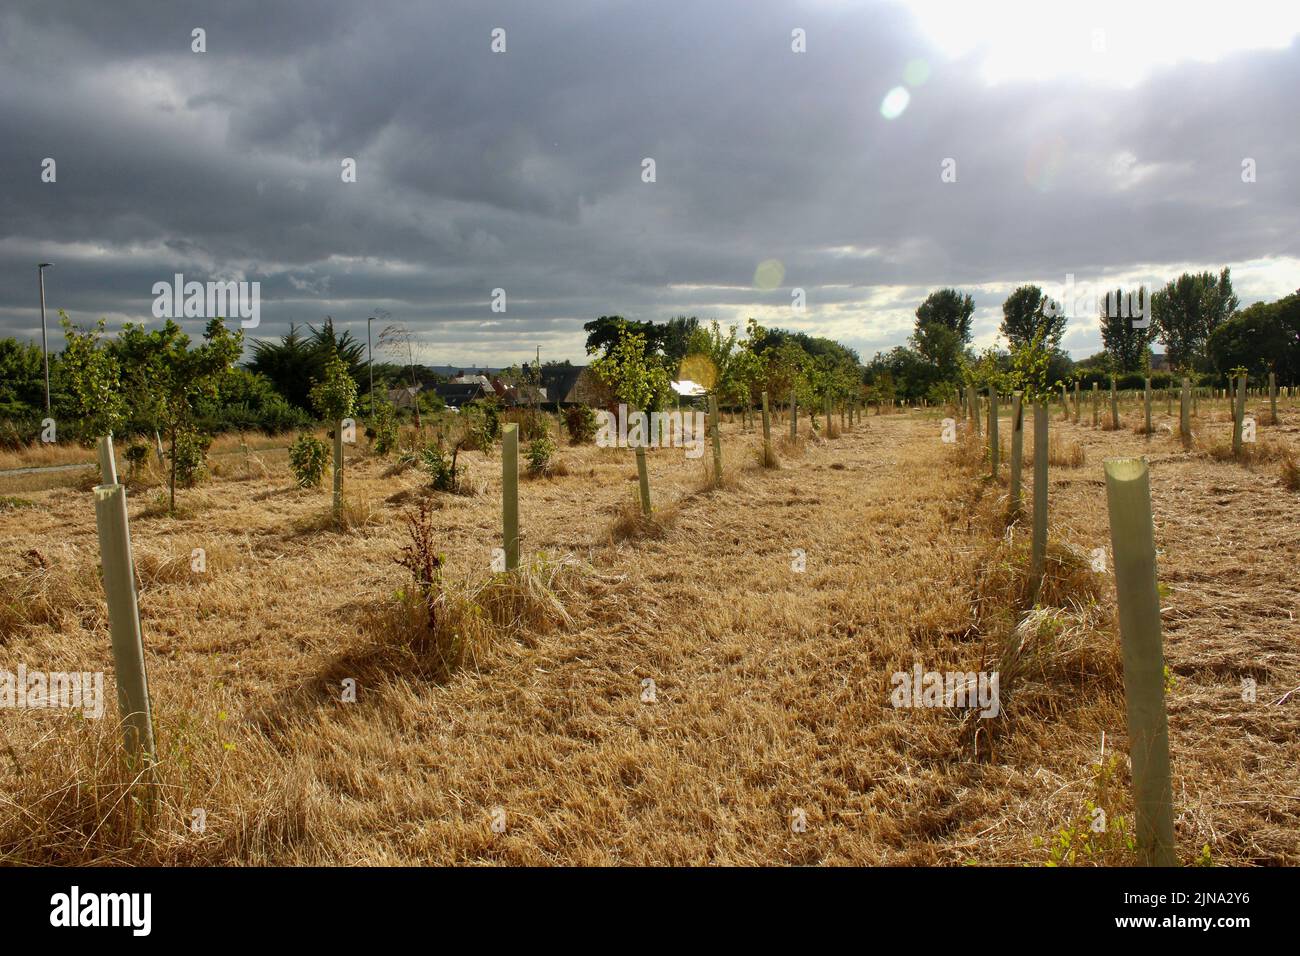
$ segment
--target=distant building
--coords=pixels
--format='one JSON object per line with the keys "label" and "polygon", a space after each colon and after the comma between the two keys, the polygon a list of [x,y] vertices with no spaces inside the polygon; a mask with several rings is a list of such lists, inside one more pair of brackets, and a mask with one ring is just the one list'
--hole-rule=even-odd
{"label": "distant building", "polygon": [[557,407],[565,405],[584,404],[594,407],[604,407],[613,401],[613,396],[610,390],[588,366],[573,366],[562,370],[562,374],[544,375],[547,385],[545,391],[548,403]]}
{"label": "distant building", "polygon": [[416,407],[418,402],[418,395],[422,388],[422,384],[411,385],[398,388],[388,389],[387,394],[389,402],[399,409]]}
{"label": "distant building", "polygon": [[1163,353],[1151,353],[1151,371],[1168,371],[1170,367],[1167,354]]}
{"label": "distant building", "polygon": [[546,389],[524,384],[520,384],[505,388],[502,398],[506,406],[534,406],[544,404],[548,401],[548,393]]}
{"label": "distant building", "polygon": [[449,384],[459,385],[478,384],[485,386],[492,386],[491,380],[484,374],[474,373],[467,374],[464,370],[460,370],[457,374],[449,380]]}
{"label": "distant building", "polygon": [[446,406],[458,409],[469,403],[482,398],[495,395],[494,390],[488,382],[470,381],[472,382],[455,382],[433,385],[434,393],[440,397]]}

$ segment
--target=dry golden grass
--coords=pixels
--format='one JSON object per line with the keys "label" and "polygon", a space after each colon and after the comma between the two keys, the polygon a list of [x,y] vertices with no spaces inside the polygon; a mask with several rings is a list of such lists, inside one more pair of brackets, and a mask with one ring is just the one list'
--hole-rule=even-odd
{"label": "dry golden grass", "polygon": [[1283,487],[1290,491],[1300,491],[1300,467],[1293,453],[1289,450],[1281,457],[1281,480]]}
{"label": "dry golden grass", "polygon": [[774,444],[770,442],[760,442],[755,451],[755,459],[761,467],[770,470],[776,470],[781,468],[781,463]]}
{"label": "dry golden grass", "polygon": [[[984,481],[981,444],[942,446],[932,420],[904,413],[879,416],[830,444],[803,442],[776,472],[739,463],[757,461],[759,436],[724,427],[725,487],[699,494],[710,464],[661,449],[648,457],[655,505],[676,512],[661,534],[610,541],[609,520],[636,494],[625,451],[568,448],[569,476],[520,485],[523,569],[494,575],[491,550],[500,544],[500,459],[464,456],[485,493],[471,498],[433,493],[419,470],[386,475],[389,463],[363,454],[348,462],[347,494],[370,504],[370,517],[347,534],[295,530],[330,512],[329,490],[296,490],[282,461],[269,461],[267,478],[221,479],[179,495],[180,513],[147,517],[141,495],[128,496],[160,753],[156,815],[132,828],[141,787],[122,764],[90,497],[73,489],[16,490],[36,506],[0,510],[0,650],[5,667],[105,670],[109,707],[100,722],[55,711],[6,711],[0,761],[0,860],[15,863],[234,864],[955,864],[1132,863],[1120,831],[1090,834],[1086,807],[1101,804],[1119,829],[1131,818],[1123,707],[1111,579],[1091,571],[1089,554],[1109,543],[1100,464],[1052,471],[1051,547],[1037,609],[1025,609],[1027,532],[1018,524],[1005,536],[1004,486]],[[1168,699],[1179,856],[1245,864],[1300,863],[1300,709],[1275,702],[1300,683],[1295,499],[1251,469],[1184,453],[1176,440],[1052,423],[1090,461],[1132,452],[1150,457],[1171,686]],[[917,663],[929,670],[1005,669],[1003,715],[989,720],[956,709],[891,707],[891,675]],[[428,500],[443,579],[429,601],[395,562],[406,540],[405,503]],[[1285,408],[1273,441],[1295,450],[1300,417]],[[1244,676],[1258,680],[1258,703],[1241,701]],[[193,549],[206,550],[207,573],[191,572]],[[491,830],[494,807],[506,811],[506,833]],[[206,832],[190,828],[194,809],[206,810]],[[807,815],[807,832],[791,832],[795,809]],[[355,680],[356,702],[344,701],[342,681]]]}
{"label": "dry golden grass", "polygon": [[[1048,446],[1048,456],[1049,466],[1053,468],[1078,468],[1083,466],[1087,459],[1085,446],[1078,441],[1066,439],[1053,427],[1049,433]],[[1025,469],[1031,468],[1034,460],[1034,448],[1032,438],[1032,427],[1027,427],[1024,439],[1023,453]],[[1070,428],[1079,428],[1070,424]]]}
{"label": "dry golden grass", "polygon": [[660,539],[666,536],[680,513],[680,504],[676,502],[653,507],[653,494],[651,515],[644,514],[638,493],[620,503],[606,533],[606,540],[611,544],[646,538]]}
{"label": "dry golden grass", "polygon": [[[0,449],[0,470],[79,464],[95,464],[97,451],[92,447],[85,447],[72,441],[60,441],[53,443],[38,443],[20,450]],[[247,433],[242,439],[236,432],[216,436],[209,451],[209,455],[220,456],[238,453],[243,454],[241,446],[246,444],[251,452],[286,448],[293,436],[268,436],[257,433]],[[119,438],[115,448],[120,474],[127,470],[124,455],[128,442]],[[140,438],[140,442],[149,446],[151,460],[153,457],[153,440]]]}

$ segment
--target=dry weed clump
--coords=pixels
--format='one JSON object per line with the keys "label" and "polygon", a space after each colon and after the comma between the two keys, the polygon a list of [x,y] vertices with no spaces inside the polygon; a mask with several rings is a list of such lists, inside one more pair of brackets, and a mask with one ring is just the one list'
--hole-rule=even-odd
{"label": "dry weed clump", "polygon": [[1223,462],[1235,461],[1248,466],[1278,461],[1284,462],[1290,451],[1287,445],[1266,440],[1259,440],[1252,442],[1242,442],[1239,453],[1234,455],[1232,447],[1231,434],[1210,437],[1196,437],[1196,449],[1201,455],[1214,461]]}
{"label": "dry weed clump", "polygon": [[425,499],[404,515],[406,542],[395,562],[409,572],[409,582],[366,613],[362,639],[336,657],[319,677],[316,687],[348,677],[370,687],[399,677],[444,682],[464,666],[477,666],[492,643],[495,616],[480,599],[484,588],[459,588],[446,581],[434,518],[435,508]]}
{"label": "dry weed clump", "polygon": [[[1053,432],[1049,435],[1048,450],[1049,467],[1076,468],[1084,466],[1087,460],[1086,449],[1082,443],[1066,439],[1058,432]],[[1023,452],[1023,463],[1026,469],[1032,468],[1034,460],[1034,450],[1030,436],[1026,436]]]}
{"label": "dry weed clump", "polygon": [[680,513],[680,505],[676,502],[653,509],[648,517],[642,509],[638,491],[617,506],[614,517],[606,531],[604,538],[607,543],[612,545],[627,541],[643,539],[663,539],[675,523]]}
{"label": "dry weed clump", "polygon": [[327,532],[348,533],[364,529],[380,523],[383,518],[383,514],[370,499],[345,494],[338,516],[334,515],[332,504],[328,507],[305,516],[293,523],[292,536],[301,536]]}
{"label": "dry weed clump", "polygon": [[383,470],[382,477],[387,478],[398,477],[415,468],[419,465],[419,460],[414,453],[408,450],[399,453],[395,461]]}
{"label": "dry weed clump", "polygon": [[741,481],[735,469],[727,469],[725,462],[720,479],[715,474],[712,457],[707,455],[703,460],[702,473],[694,490],[695,495],[707,495],[717,491],[736,491],[741,485]]}
{"label": "dry weed clump", "polygon": [[96,564],[93,558],[86,558],[74,545],[43,549],[30,548],[19,556],[16,567],[0,571],[0,645],[22,630],[45,625],[64,631],[74,618],[84,627],[92,628],[105,619],[104,601]]}
{"label": "dry weed clump", "polygon": [[366,638],[337,659],[329,669],[330,676],[351,677],[369,686],[399,677],[415,678],[442,683],[463,667],[479,665],[491,642],[491,629],[483,608],[466,592],[441,581],[429,590],[413,585],[399,590],[373,610],[369,617]]}
{"label": "dry weed clump", "polygon": [[233,462],[221,459],[213,459],[209,464],[209,472],[214,477],[235,481],[264,480],[270,476],[270,471],[262,457],[251,453],[246,452],[243,456]]}
{"label": "dry weed clump", "polygon": [[1282,487],[1290,491],[1300,491],[1300,466],[1288,447],[1282,454],[1280,474]]}
{"label": "dry weed clump", "polygon": [[150,540],[137,539],[132,546],[137,578],[141,586],[197,582],[206,580],[207,576],[238,565],[237,552],[228,542],[195,536],[188,536],[177,540],[167,541],[160,545]]}
{"label": "dry weed clump", "polygon": [[[238,817],[250,766],[283,780],[283,760],[261,736],[244,734],[230,718],[234,703],[223,690],[204,686],[160,696],[152,702],[158,756],[149,766],[130,765],[122,748],[122,732],[113,703],[106,704],[104,719],[85,719],[80,712],[39,711],[21,715],[24,720],[38,721],[51,728],[14,760],[14,772],[4,781],[0,806],[0,861],[26,865],[201,865],[225,859],[220,841],[213,834],[226,817]],[[230,837],[271,846],[264,833],[252,839],[235,827]],[[195,808],[204,808],[205,828],[195,828]]]}
{"label": "dry weed clump", "polygon": [[791,457],[802,456],[806,449],[806,443],[804,438],[798,436],[792,439],[787,433],[782,435],[777,444],[781,456],[786,457]]}
{"label": "dry weed clump", "polygon": [[1118,692],[1122,681],[1121,662],[1110,609],[1102,602],[1107,592],[1106,578],[1093,570],[1089,555],[1078,548],[1049,538],[1042,580],[1034,607],[1025,609],[1034,585],[1030,580],[1031,546],[1028,534],[1013,534],[989,546],[971,590],[975,627],[986,647],[985,667],[1000,674],[1000,692],[1005,703],[1015,702],[1013,715],[1043,717],[1059,713],[1082,691],[1105,694]]}
{"label": "dry weed clump", "polygon": [[755,457],[758,464],[761,468],[772,470],[777,470],[781,468],[781,464],[780,459],[772,443],[766,442],[761,442],[756,448],[755,453]]}
{"label": "dry weed clump", "polygon": [[565,605],[577,595],[578,563],[570,558],[551,560],[543,553],[513,570],[494,574],[479,585],[472,593],[472,600],[483,609],[492,625],[501,636],[518,640],[528,646],[534,646],[536,637],[571,626],[573,620]]}
{"label": "dry weed clump", "polygon": [[971,428],[967,427],[960,431],[956,442],[945,446],[946,456],[951,464],[964,471],[973,474],[983,469],[987,458],[987,441]]}

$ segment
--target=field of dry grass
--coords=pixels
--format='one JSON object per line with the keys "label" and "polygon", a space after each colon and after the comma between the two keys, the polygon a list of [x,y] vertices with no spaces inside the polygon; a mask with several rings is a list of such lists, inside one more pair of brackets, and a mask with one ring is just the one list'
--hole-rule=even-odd
{"label": "field of dry grass", "polygon": [[[1005,483],[985,480],[977,448],[941,444],[937,414],[871,415],[836,438],[780,445],[781,468],[763,468],[755,435],[724,424],[727,481],[710,490],[704,464],[667,449],[649,454],[655,522],[629,520],[637,473],[630,451],[560,447],[568,475],[521,482],[520,509],[529,579],[551,605],[520,607],[520,588],[491,574],[491,549],[500,543],[500,460],[467,455],[473,495],[434,494],[421,474],[358,452],[347,468],[349,531],[328,529],[329,492],[294,489],[282,459],[264,455],[265,477],[226,473],[183,495],[174,518],[136,494],[130,506],[159,753],[159,809],[151,827],[139,827],[115,722],[49,711],[0,712],[0,861],[19,863],[242,864],[1016,864],[1133,862],[1123,702],[1112,580],[1089,570],[1088,553],[1109,544],[1101,460],[1117,453],[1149,456],[1162,581],[1178,853],[1184,862],[1300,864],[1300,690],[1299,580],[1300,498],[1282,484],[1281,448],[1300,451],[1300,413],[1292,406],[1259,439],[1271,451],[1250,464],[1216,460],[1207,449],[1228,427],[1226,404],[1201,402],[1197,448],[1185,453],[1159,413],[1153,436],[1133,434],[1140,407],[1115,432],[1051,420],[1082,463],[1053,469],[1050,574],[1038,611],[1016,614],[1026,582],[1027,533],[1004,534]],[[112,671],[90,494],[34,482],[16,505],[0,505],[0,667]],[[460,668],[429,670],[393,627],[412,580],[398,560],[412,508],[429,502],[453,621],[473,635]],[[1002,716],[983,721],[967,711],[891,707],[891,673],[924,670],[1002,669]],[[1104,807],[1112,825],[1100,835],[1087,827],[1093,805]],[[1257,702],[1242,701],[1242,677],[1257,679]],[[204,574],[189,570],[194,547],[208,555]],[[342,681],[356,680],[356,703],[340,701]],[[190,827],[194,809],[207,815],[203,833]]]}

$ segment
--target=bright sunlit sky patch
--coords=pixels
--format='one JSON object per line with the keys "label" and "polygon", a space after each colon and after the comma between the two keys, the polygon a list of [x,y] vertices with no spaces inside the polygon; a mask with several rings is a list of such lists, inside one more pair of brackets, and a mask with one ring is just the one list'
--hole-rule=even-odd
{"label": "bright sunlit sky patch", "polygon": [[1203,0],[1001,0],[977,3],[961,0],[902,0],[913,13],[924,35],[949,58],[974,56],[987,83],[1072,76],[1124,85],[1135,84],[1159,67],[1187,61],[1214,62],[1233,52],[1258,49],[1285,49],[1300,31],[1300,3],[1275,0],[1242,0],[1231,5]]}

